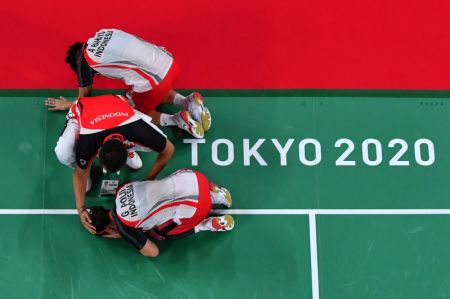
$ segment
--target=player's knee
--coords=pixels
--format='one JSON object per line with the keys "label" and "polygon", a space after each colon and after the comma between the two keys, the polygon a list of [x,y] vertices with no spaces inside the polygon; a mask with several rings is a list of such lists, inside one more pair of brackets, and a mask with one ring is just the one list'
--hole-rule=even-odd
{"label": "player's knee", "polygon": [[61,163],[70,167],[74,167],[73,166],[75,162],[75,158],[72,151],[67,148],[66,148],[59,143],[58,143],[56,147],[55,148],[55,152],[56,156],[60,163]]}

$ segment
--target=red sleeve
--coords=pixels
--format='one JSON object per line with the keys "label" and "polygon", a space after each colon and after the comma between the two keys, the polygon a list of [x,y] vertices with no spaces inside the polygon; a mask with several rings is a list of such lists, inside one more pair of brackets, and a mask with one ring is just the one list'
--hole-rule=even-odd
{"label": "red sleeve", "polygon": [[71,119],[76,120],[80,125],[80,119],[78,101],[75,101],[69,109],[69,110],[66,117],[68,120]]}

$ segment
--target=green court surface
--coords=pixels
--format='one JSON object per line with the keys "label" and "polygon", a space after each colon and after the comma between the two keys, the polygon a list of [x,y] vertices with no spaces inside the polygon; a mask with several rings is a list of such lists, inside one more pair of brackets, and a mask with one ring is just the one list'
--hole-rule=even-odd
{"label": "green court surface", "polygon": [[[163,128],[176,147],[174,158],[163,171],[162,176],[184,167],[200,170],[211,180],[228,188],[233,196],[235,206],[228,212],[235,215],[236,225],[233,231],[225,233],[204,233],[181,240],[160,243],[161,255],[155,259],[145,258],[122,240],[104,239],[90,235],[81,225],[74,209],[71,181],[71,170],[58,162],[53,148],[64,125],[65,114],[45,111],[42,93],[27,91],[26,98],[17,93],[4,93],[0,101],[0,115],[4,132],[0,162],[4,167],[2,178],[3,199],[0,204],[0,268],[0,297],[11,298],[308,298],[316,299],[379,298],[448,298],[450,294],[450,185],[447,178],[450,165],[450,100],[442,94],[366,94],[288,94],[284,97],[273,93],[266,95],[234,92],[206,93],[206,102],[212,114],[213,127],[200,142],[172,128]],[[88,195],[87,204],[110,204],[112,200],[98,197],[101,170],[97,165],[93,170],[94,188]],[[136,173],[126,170],[120,173],[123,180],[142,179],[156,155],[143,152],[144,168]]]}

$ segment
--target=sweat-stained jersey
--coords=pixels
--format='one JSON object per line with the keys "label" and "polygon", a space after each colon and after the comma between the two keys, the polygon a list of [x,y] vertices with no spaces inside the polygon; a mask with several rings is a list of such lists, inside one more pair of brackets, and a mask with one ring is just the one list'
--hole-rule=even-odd
{"label": "sweat-stained jersey", "polygon": [[95,36],[89,39],[84,48],[84,58],[89,66],[96,72],[104,76],[121,80],[127,85],[132,87],[134,91],[139,93],[148,91],[161,82],[169,71],[173,61],[172,55],[165,49],[145,41],[137,37],[117,29],[103,29],[96,32]]}

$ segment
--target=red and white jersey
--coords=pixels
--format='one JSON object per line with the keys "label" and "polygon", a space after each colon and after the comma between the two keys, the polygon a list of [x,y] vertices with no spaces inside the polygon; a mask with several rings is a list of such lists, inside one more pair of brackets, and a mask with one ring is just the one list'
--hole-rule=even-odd
{"label": "red and white jersey", "polygon": [[165,49],[145,41],[137,37],[117,29],[102,29],[87,41],[84,52],[84,56],[89,66],[99,73],[107,77],[119,79],[123,81],[126,85],[131,86],[135,92],[144,92],[150,90],[161,82],[169,71],[173,61],[172,55]]}
{"label": "red and white jersey", "polygon": [[177,172],[161,180],[132,182],[125,184],[118,189],[115,201],[116,207],[116,212],[121,222],[130,227],[140,228],[145,231],[165,223],[170,220],[178,224],[182,223],[179,219],[190,218],[195,214],[199,200],[199,184],[195,172],[186,169]]}
{"label": "red and white jersey", "polygon": [[132,108],[125,97],[118,95],[113,95],[109,94],[95,97],[86,97],[78,99],[71,107],[67,115],[67,119],[76,121],[79,125],[80,129],[78,138],[75,147],[76,164],[83,169],[87,169],[107,138],[115,135],[120,138],[127,149],[132,148],[139,151],[155,151],[161,153],[166,148],[167,142],[167,138],[158,127],[151,122],[151,118]]}
{"label": "red and white jersey", "polygon": [[140,119],[125,97],[118,95],[103,95],[101,96],[80,98],[77,102],[72,105],[69,111],[68,116],[69,119],[74,119],[80,124],[80,134],[91,134],[131,123]]}

